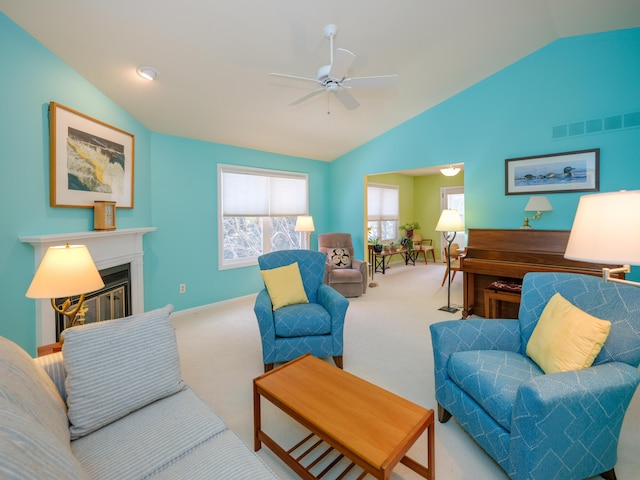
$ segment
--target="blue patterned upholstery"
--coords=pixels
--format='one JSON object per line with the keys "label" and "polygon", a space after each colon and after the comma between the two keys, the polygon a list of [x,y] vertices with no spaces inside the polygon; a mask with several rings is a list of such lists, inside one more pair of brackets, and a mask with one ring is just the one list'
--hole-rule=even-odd
{"label": "blue patterned upholstery", "polygon": [[[616,462],[618,439],[626,410],[640,382],[640,289],[624,285],[604,282],[598,277],[565,273],[528,273],[524,279],[518,320],[461,320],[435,323],[430,328],[433,342],[436,397],[439,405],[441,422],[447,420],[446,412],[452,414],[465,429],[513,479],[582,479],[612,470]],[[581,309],[597,317],[611,321],[611,333],[592,367],[581,370],[546,375],[525,355],[526,345],[547,302],[557,292]]]}
{"label": "blue patterned upholstery", "polygon": [[343,335],[344,321],[349,301],[334,289],[323,283],[325,271],[326,256],[322,253],[306,250],[284,250],[263,255],[258,258],[260,270],[267,270],[284,266],[298,262],[305,290],[309,303],[286,306],[273,312],[270,298],[266,289],[261,290],[256,299],[254,309],[258,322],[262,342],[263,358],[265,366],[278,362],[286,362],[307,353],[320,357],[341,357],[343,353]]}

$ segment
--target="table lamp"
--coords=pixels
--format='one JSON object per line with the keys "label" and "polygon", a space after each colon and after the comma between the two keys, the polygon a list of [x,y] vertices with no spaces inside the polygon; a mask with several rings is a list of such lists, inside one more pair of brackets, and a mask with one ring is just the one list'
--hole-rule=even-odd
{"label": "table lamp", "polygon": [[295,231],[304,233],[305,244],[304,246],[308,249],[310,249],[310,233],[316,230],[315,229],[312,216],[308,215],[304,215],[302,216],[298,216],[295,227]]}
{"label": "table lamp", "polygon": [[603,281],[621,283],[640,287],[640,283],[632,281],[611,277],[611,274],[630,272],[630,265],[640,265],[640,222],[637,215],[640,210],[640,190],[635,191],[623,191],[582,196],[579,202],[564,257],[573,260],[624,266],[617,268],[603,268]]}
{"label": "table lamp", "polygon": [[[49,247],[42,260],[26,293],[26,297],[35,299],[50,298],[54,309],[59,313],[68,317],[67,328],[75,326],[75,318],[84,301],[84,294],[104,287],[104,283],[86,246],[82,245],[72,245]],[[71,296],[80,295],[77,304],[71,309]],[[68,297],[60,306],[56,305],[55,299]]]}
{"label": "table lamp", "polygon": [[524,208],[525,212],[536,212],[534,215],[525,217],[523,225],[519,228],[524,229],[530,229],[534,228],[529,225],[529,220],[537,220],[542,216],[542,212],[547,211],[552,211],[553,208],[546,196],[531,196],[527,204]]}
{"label": "table lamp", "polygon": [[441,232],[445,233],[445,238],[448,243],[447,248],[447,259],[448,281],[448,297],[447,305],[440,308],[438,310],[454,313],[459,309],[451,306],[450,301],[451,273],[450,265],[451,267],[451,245],[458,231],[464,231],[465,227],[458,210],[454,209],[445,209],[442,212],[435,230]]}

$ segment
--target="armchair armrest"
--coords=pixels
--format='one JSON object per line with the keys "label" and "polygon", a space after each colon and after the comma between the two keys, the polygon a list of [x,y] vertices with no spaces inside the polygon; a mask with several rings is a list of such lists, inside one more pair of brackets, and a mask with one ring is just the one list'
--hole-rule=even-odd
{"label": "armchair armrest", "polygon": [[329,313],[331,315],[333,324],[337,321],[344,323],[344,320],[349,303],[349,302],[344,296],[328,285],[322,284],[318,290],[318,303],[324,307]]}
{"label": "armchair armrest", "polygon": [[519,321],[515,320],[493,320],[456,320],[439,322],[430,325],[434,359],[434,369],[436,397],[439,402],[443,404],[443,385],[449,378],[447,371],[449,355],[459,351],[480,350],[501,350],[519,352],[521,342]]}
{"label": "armchair armrest", "polygon": [[260,332],[263,342],[266,340],[273,343],[275,342],[275,330],[273,314],[273,308],[271,300],[266,288],[258,292],[254,306],[254,311],[257,318]]}
{"label": "armchair armrest", "polygon": [[[535,478],[550,478],[551,472],[536,472],[541,464],[554,469],[553,475],[562,476],[570,471],[573,478],[585,478],[610,470],[616,463],[618,439],[626,410],[640,381],[640,374],[636,368],[621,362],[612,362],[581,370],[539,376],[521,385],[516,397],[511,424],[511,469],[515,479],[528,478],[529,472],[535,472]],[[550,462],[548,458],[558,458],[558,463]]]}

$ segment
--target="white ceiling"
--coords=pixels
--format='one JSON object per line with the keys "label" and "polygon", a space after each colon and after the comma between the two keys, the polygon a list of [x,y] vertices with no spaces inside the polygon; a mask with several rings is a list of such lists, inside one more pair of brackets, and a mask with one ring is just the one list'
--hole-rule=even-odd
{"label": "white ceiling", "polygon": [[[151,131],[319,160],[330,161],[424,111],[556,39],[568,36],[640,26],[640,0],[325,0],[321,1],[289,0],[0,0],[1,10]],[[350,90],[362,106],[349,112],[330,94],[323,93],[295,107],[288,104],[315,88],[313,84],[270,77],[267,73],[276,72],[314,78],[317,68],[329,63],[329,42],[323,35],[324,26],[333,22],[339,27],[334,46],[347,49],[357,55],[349,74],[353,76],[400,74],[400,85],[389,90],[369,89]],[[155,82],[146,81],[135,75],[137,65],[152,65],[161,73]]]}

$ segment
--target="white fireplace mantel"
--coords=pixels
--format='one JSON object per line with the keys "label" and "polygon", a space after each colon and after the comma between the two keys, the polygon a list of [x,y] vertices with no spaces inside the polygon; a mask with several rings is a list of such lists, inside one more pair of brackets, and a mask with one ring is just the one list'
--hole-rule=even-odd
{"label": "white fireplace mantel", "polygon": [[[86,245],[99,270],[129,263],[131,280],[131,308],[132,314],[144,312],[144,300],[143,247],[142,236],[146,233],[156,231],[157,227],[144,227],[140,228],[120,229],[109,231],[92,231],[45,235],[22,236],[18,239],[23,243],[30,243],[34,249],[34,274],[49,247],[63,245],[67,243]],[[36,300],[36,346],[45,345],[56,342],[55,312],[50,304],[50,299]]]}

